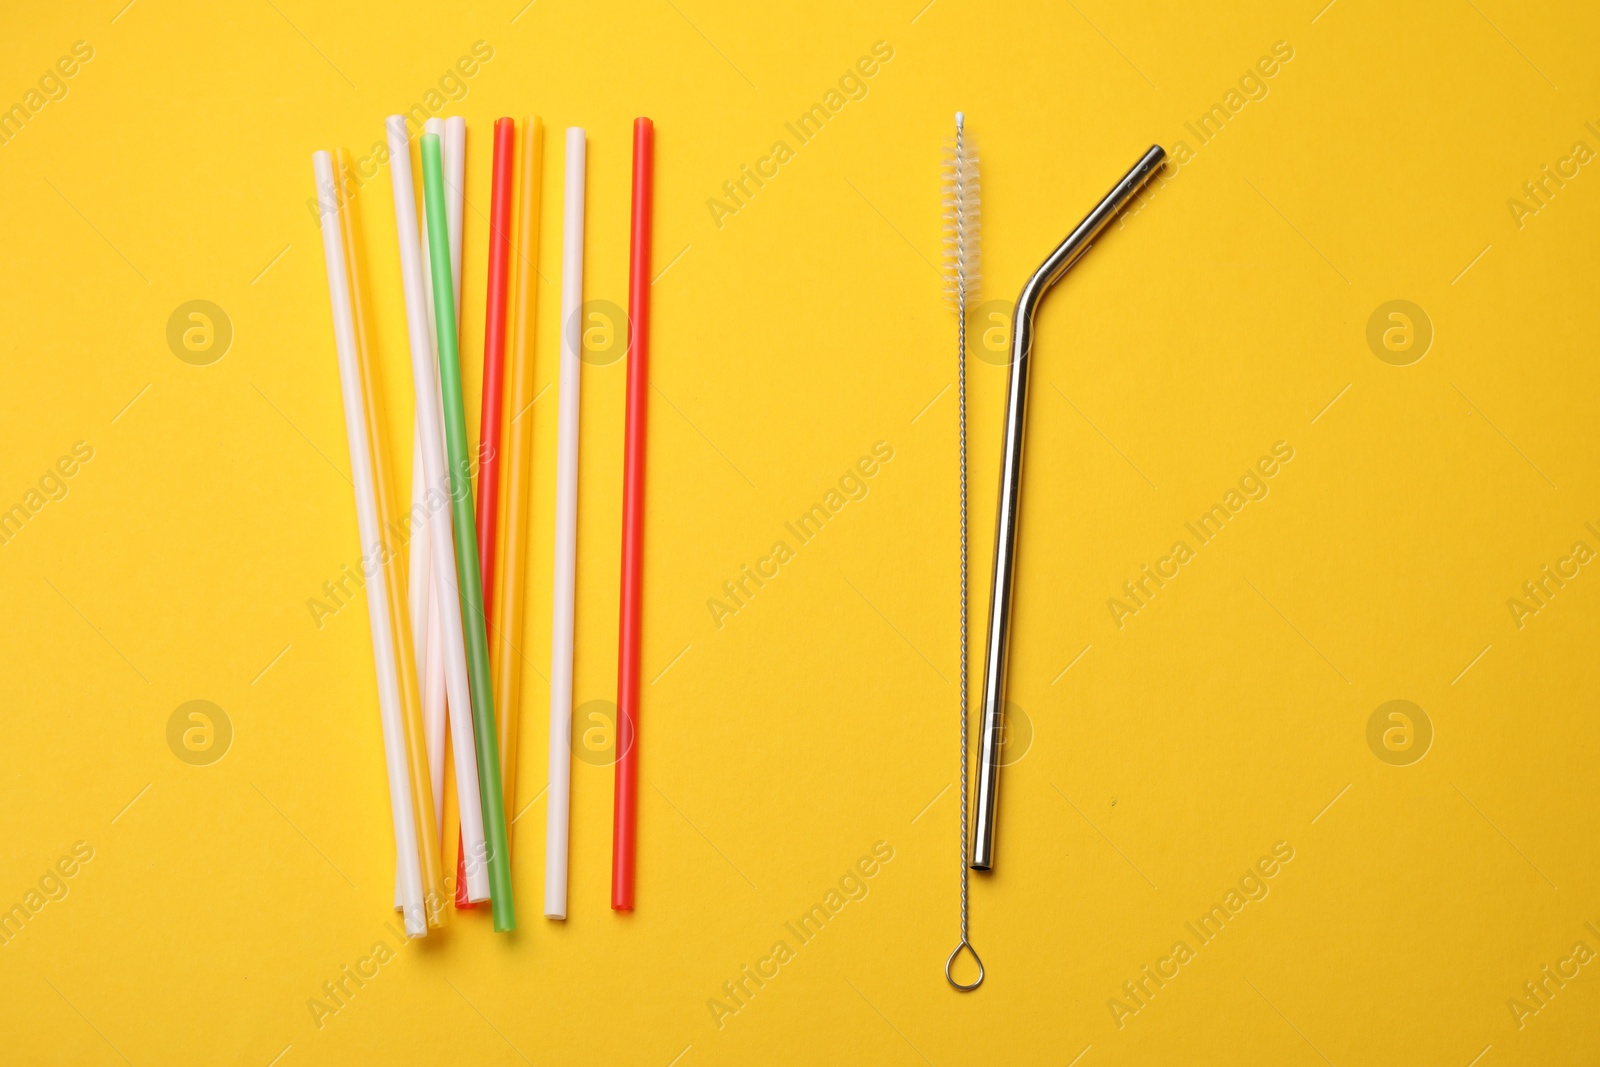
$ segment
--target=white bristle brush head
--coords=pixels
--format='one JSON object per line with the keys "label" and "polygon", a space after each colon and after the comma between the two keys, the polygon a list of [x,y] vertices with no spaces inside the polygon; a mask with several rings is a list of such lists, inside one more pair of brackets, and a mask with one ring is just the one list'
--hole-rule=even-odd
{"label": "white bristle brush head", "polygon": [[956,116],[957,137],[946,142],[943,171],[944,269],[946,298],[950,307],[971,306],[976,301],[980,276],[979,266],[980,194],[977,152],[964,135],[964,113],[958,112]]}

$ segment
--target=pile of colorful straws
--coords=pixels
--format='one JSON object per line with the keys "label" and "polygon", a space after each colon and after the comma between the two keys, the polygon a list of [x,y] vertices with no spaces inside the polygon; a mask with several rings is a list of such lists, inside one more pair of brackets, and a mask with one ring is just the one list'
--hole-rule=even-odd
{"label": "pile of colorful straws", "polygon": [[[509,855],[510,804],[514,797],[532,435],[533,341],[542,137],[538,118],[524,119],[519,159],[513,119],[495,122],[480,445],[469,459],[458,344],[466,121],[428,118],[419,143],[423,181],[419,208],[407,116],[387,119],[387,143],[416,402],[411,506],[398,520],[366,311],[355,192],[362,185],[346,151],[315,153],[313,160],[371,624],[397,860],[395,899],[410,937],[420,937],[445,921],[444,772],[447,724],[454,763],[460,830],[454,900],[460,909],[490,900],[495,930],[516,928]],[[545,916],[566,918],[586,132],[572,127],[566,137]],[[634,123],[634,142],[617,751],[614,807],[612,908],[632,911],[634,892],[644,452],[654,132],[649,118]],[[497,545],[503,494],[505,538]]]}

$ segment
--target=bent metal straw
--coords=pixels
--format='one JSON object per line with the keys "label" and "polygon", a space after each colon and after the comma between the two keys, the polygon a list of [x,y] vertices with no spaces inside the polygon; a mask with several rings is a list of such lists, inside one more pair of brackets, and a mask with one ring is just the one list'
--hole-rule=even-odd
{"label": "bent metal straw", "polygon": [[[381,539],[368,443],[352,310],[342,242],[340,196],[335,180],[332,157],[320,150],[313,155],[315,179],[318,193],[325,264],[328,280],[360,538],[363,546],[377,546]],[[428,928],[403,725],[401,719],[394,638],[384,588],[389,577],[381,567],[369,578],[368,607],[378,679],[379,699],[405,927],[408,937],[425,937]]]}
{"label": "bent metal straw", "polygon": [[[397,656],[401,714],[407,742],[408,764],[420,852],[424,895],[430,927],[443,925],[443,885],[431,779],[426,756],[426,745],[409,620],[403,593],[398,543],[386,542],[383,547],[384,591]],[[397,537],[400,531],[394,520],[385,426],[372,353],[368,342],[358,218],[354,197],[347,199],[339,213],[348,280],[355,346],[361,381],[379,527],[384,537]],[[340,176],[351,173],[350,153],[340,147],[335,158]]]}
{"label": "bent metal straw", "polygon": [[481,805],[487,840],[487,856],[473,856],[473,866],[486,859],[488,865],[494,926],[498,932],[515,929],[515,916],[506,843],[506,828],[482,599],[482,588],[475,532],[456,327],[456,310],[447,251],[448,239],[439,137],[424,133],[422,145],[427,222],[430,233],[442,404],[444,411],[452,505],[457,533],[455,544],[460,608],[466,634]]}
{"label": "bent metal straw", "polygon": [[[485,846],[473,731],[472,709],[462,619],[455,590],[456,568],[452,528],[438,372],[424,285],[413,175],[405,116],[395,115],[386,120],[391,172],[417,412],[428,490],[429,544],[443,640],[443,667],[449,698],[450,729],[455,740],[454,758],[462,836],[471,855],[482,856]],[[490,892],[489,874],[481,862],[474,862],[467,871],[467,885],[473,900],[488,900]]]}
{"label": "bent metal straw", "polygon": [[517,760],[525,580],[528,527],[529,470],[532,458],[533,338],[538,252],[542,127],[537,116],[524,119],[521,170],[517,180],[515,315],[509,372],[508,410],[509,414],[504,520],[505,526],[494,604],[494,628],[499,644],[494,663],[503,790],[507,804],[508,844],[513,830]]}
{"label": "bent metal straw", "polygon": [[1029,367],[1035,314],[1044,295],[1090,247],[1095,238],[1161,167],[1166,155],[1161,147],[1153,145],[1033,273],[1017,300],[1013,333],[1001,474],[984,685],[977,802],[973,820],[971,870],[991,871],[994,857],[1000,749],[1012,611]]}

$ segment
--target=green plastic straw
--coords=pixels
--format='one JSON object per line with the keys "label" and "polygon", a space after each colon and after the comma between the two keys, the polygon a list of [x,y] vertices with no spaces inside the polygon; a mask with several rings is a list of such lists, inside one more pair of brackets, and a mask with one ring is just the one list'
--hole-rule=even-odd
{"label": "green plastic straw", "polygon": [[494,930],[513,931],[516,924],[508,857],[507,832],[491,680],[463,402],[453,283],[444,194],[439,136],[424,133],[421,143],[426,214],[433,282],[437,340],[460,600],[466,639],[478,775],[488,851],[487,857]]}

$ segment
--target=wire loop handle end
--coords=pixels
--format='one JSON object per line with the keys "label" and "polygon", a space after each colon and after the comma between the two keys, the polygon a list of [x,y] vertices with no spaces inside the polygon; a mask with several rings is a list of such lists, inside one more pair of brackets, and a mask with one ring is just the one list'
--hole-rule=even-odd
{"label": "wire loop handle end", "polygon": [[[963,938],[947,959],[945,967],[945,975],[950,985],[955,989],[962,992],[969,992],[977,989],[984,981],[985,973],[982,961],[969,941]],[[953,966],[964,949],[978,966],[978,974],[976,979],[969,984],[964,984],[956,979],[953,974]]]}

